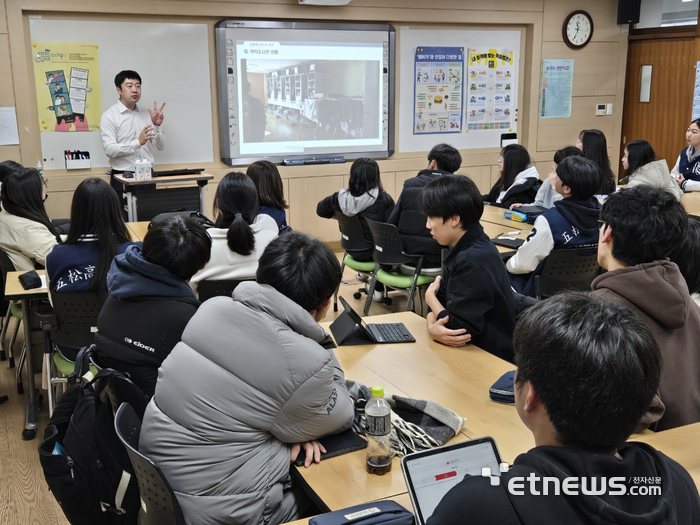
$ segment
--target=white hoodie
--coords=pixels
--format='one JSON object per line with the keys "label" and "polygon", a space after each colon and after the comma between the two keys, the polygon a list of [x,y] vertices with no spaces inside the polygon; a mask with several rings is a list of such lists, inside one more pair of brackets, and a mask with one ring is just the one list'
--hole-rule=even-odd
{"label": "white hoodie", "polygon": [[530,165],[524,170],[517,174],[514,181],[511,186],[504,191],[501,191],[496,202],[499,204],[502,202],[504,197],[509,190],[515,186],[524,183],[528,179],[533,178],[539,180],[539,175],[535,166]]}

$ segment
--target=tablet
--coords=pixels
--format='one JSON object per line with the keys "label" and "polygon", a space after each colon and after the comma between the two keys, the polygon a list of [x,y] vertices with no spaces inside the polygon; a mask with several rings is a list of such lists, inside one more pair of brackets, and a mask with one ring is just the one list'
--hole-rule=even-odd
{"label": "tablet", "polygon": [[483,467],[489,467],[492,475],[500,476],[499,466],[501,461],[495,442],[490,436],[476,439],[406,455],[401,460],[401,466],[414,510],[417,525],[424,525],[447,492],[464,479],[465,475],[481,476]]}

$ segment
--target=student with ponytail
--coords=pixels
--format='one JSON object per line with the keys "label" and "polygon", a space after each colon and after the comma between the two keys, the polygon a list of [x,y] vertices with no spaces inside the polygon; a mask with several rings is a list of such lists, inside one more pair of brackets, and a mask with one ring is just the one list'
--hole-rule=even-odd
{"label": "student with ponytail", "polygon": [[206,266],[192,277],[190,284],[196,292],[198,282],[204,280],[229,280],[254,279],[258,266],[258,260],[267,246],[277,235],[276,231],[272,231],[256,220],[259,208],[256,188],[253,182],[245,173],[233,172],[226,175],[219,184],[215,196],[214,207],[215,227],[208,230],[212,240],[211,258]]}

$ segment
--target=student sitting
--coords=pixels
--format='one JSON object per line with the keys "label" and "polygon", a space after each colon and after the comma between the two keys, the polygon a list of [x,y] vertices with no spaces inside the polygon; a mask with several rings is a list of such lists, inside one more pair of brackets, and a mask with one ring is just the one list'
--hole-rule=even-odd
{"label": "student sitting", "polygon": [[[553,207],[555,202],[563,198],[561,194],[557,193],[552,184],[547,181],[543,181],[536,195],[534,202],[529,204],[519,203],[515,203],[510,206],[510,210],[516,210],[524,206],[536,206],[549,209]],[[581,151],[574,146],[568,146],[557,151],[553,157],[552,171],[549,176],[551,181],[552,173],[556,173],[557,166],[563,159],[572,156],[581,156]]]}
{"label": "student sitting", "polygon": [[[542,301],[527,311],[514,330],[514,342],[517,371],[515,378],[515,405],[520,418],[533,434],[536,447],[517,457],[509,471],[502,473],[498,484],[481,475],[467,476],[447,493],[428,520],[427,525],[453,524],[457,521],[482,525],[641,524],[700,524],[700,498],[692,478],[682,466],[647,444],[626,441],[635,430],[659,383],[661,357],[650,330],[624,306],[606,303],[587,294],[567,293]],[[638,490],[657,483],[660,478],[659,492]]]}
{"label": "student sitting", "polygon": [[610,165],[610,161],[607,150],[607,143],[605,135],[599,130],[595,129],[589,130],[582,130],[575,145],[582,151],[582,155],[586,158],[593,161],[599,168],[602,174],[602,185],[596,193],[599,195],[608,195],[614,192],[616,188],[615,177]]}
{"label": "student sitting", "polygon": [[280,236],[268,245],[261,258],[256,281],[241,283],[230,297],[216,297],[204,302],[184,331],[182,339],[161,367],[155,393],[145,412],[138,448],[159,465],[176,494],[187,523],[278,524],[304,517],[315,511],[305,493],[290,477],[290,460],[295,460],[301,446],[306,450],[306,466],[320,459],[321,445],[314,441],[324,435],[345,430],[353,424],[354,403],[346,387],[344,374],[335,356],[331,337],[316,323],[324,317],[341,278],[340,265],[335,255],[324,243],[297,232]]}
{"label": "student sitting", "polygon": [[211,258],[206,266],[192,277],[190,284],[196,294],[198,282],[206,279],[215,280],[235,280],[254,279],[258,266],[258,260],[266,247],[277,235],[277,228],[272,232],[256,220],[259,208],[256,189],[251,179],[242,172],[231,172],[222,179],[217,188],[214,201],[215,227],[208,230],[212,240]]}
{"label": "student sitting", "polygon": [[483,201],[504,208],[508,208],[515,203],[529,203],[533,202],[542,183],[536,168],[530,164],[531,160],[526,148],[518,144],[511,144],[502,149],[498,159],[498,167],[501,175],[488,194],[483,196]]}
{"label": "student sitting", "polygon": [[670,260],[678,265],[679,269],[685,280],[692,298],[696,304],[700,305],[700,221],[694,217],[689,217],[687,233],[683,240],[669,255]]}
{"label": "student sitting", "polygon": [[0,211],[0,248],[5,250],[17,271],[26,271],[45,265],[46,257],[60,240],[59,235],[49,219],[44,207],[46,196],[46,181],[35,168],[24,168],[8,175],[3,182],[0,191],[0,199],[2,203],[2,211]]}
{"label": "student sitting", "polygon": [[187,281],[210,260],[211,240],[205,229],[192,219],[174,216],[153,226],[146,234],[142,248],[136,245],[129,246],[125,252],[114,259],[108,277],[109,295],[98,318],[98,331],[95,335],[99,362],[103,366],[127,372],[139,388],[149,397],[153,395],[159,366],[180,340],[183,330],[200,305]]}
{"label": "student sitting", "polygon": [[506,263],[511,284],[517,292],[534,297],[535,291],[534,277],[540,274],[551,251],[557,249],[596,247],[598,240],[598,219],[600,211],[600,204],[594,196],[600,186],[600,172],[593,162],[582,157],[575,156],[564,159],[550,175],[548,183],[564,198],[555,203],[553,208],[538,216],[526,241]]}
{"label": "student sitting", "polygon": [[495,246],[484,232],[479,220],[483,212],[483,202],[477,187],[471,179],[457,175],[445,175],[427,184],[422,193],[422,207],[427,217],[426,226],[440,245],[451,245],[452,249],[443,262],[443,274],[432,283],[426,292],[426,301],[431,310],[427,317],[428,331],[433,339],[451,346],[462,346],[470,341],[481,348],[503,359],[513,361],[512,332],[515,322],[515,303],[503,262]]}
{"label": "student sitting", "polygon": [[429,182],[446,174],[452,174],[458,170],[462,161],[460,153],[454,148],[447,144],[438,144],[432,148],[428,155],[428,161],[427,168],[419,172],[416,177],[409,178],[404,183],[402,192],[387,222],[396,225],[401,237],[403,249],[406,253],[426,255],[423,267],[439,267],[441,263],[441,252],[444,247],[432,238],[425,225],[426,217],[420,207],[420,194],[422,190]]}
{"label": "student sitting", "polygon": [[46,259],[46,271],[49,281],[49,292],[96,292],[102,299],[107,296],[107,274],[115,255],[123,253],[132,242],[130,233],[123,219],[118,196],[108,183],[98,178],[87,178],[77,186],[72,199],[70,228],[67,237],[63,243],[55,246]]}
{"label": "student sitting", "polygon": [[655,154],[651,145],[646,140],[636,140],[627,144],[624,150],[624,155],[622,158],[622,164],[625,170],[625,177],[627,180],[627,188],[643,184],[665,190],[672,194],[680,201],[683,193],[679,186],[671,176],[665,160],[656,160]]}
{"label": "student sitting", "polygon": [[285,209],[289,208],[284,198],[283,185],[279,172],[276,166],[268,161],[257,161],[249,166],[246,173],[254,183],[257,191],[260,206],[258,212],[259,217],[266,215],[274,219],[277,225],[279,234],[287,233],[293,230],[287,225]]}
{"label": "student sitting", "polygon": [[682,243],[687,231],[688,217],[681,203],[667,191],[642,185],[610,195],[601,210],[602,227],[600,231],[598,250],[598,261],[607,272],[592,282],[593,293],[605,300],[624,304],[640,317],[654,335],[663,357],[663,367],[659,386],[661,403],[665,404],[665,415],[657,401],[643,423],[650,424],[663,414],[655,430],[663,430],[700,421],[700,353],[696,350],[700,335],[700,309],[691,298],[685,281],[677,266],[667,259],[672,250]]}

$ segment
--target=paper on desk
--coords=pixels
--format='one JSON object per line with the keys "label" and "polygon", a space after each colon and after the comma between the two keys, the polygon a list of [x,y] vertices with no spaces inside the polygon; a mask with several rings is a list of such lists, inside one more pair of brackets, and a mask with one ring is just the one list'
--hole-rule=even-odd
{"label": "paper on desk", "polygon": [[39,276],[41,280],[41,288],[47,288],[46,274],[43,275],[39,275]]}
{"label": "paper on desk", "polygon": [[15,107],[0,107],[0,145],[18,145],[19,141],[16,114]]}

